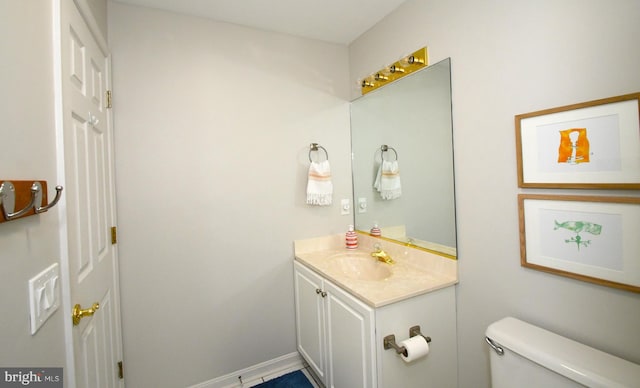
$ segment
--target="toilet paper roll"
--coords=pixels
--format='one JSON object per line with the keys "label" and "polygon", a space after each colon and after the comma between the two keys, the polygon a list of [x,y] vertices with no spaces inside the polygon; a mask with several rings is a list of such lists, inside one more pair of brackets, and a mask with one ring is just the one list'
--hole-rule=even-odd
{"label": "toilet paper roll", "polygon": [[407,363],[409,363],[415,360],[426,356],[429,352],[429,345],[425,338],[420,335],[415,336],[400,342],[400,346],[404,346],[407,351],[407,355],[401,354],[402,359]]}

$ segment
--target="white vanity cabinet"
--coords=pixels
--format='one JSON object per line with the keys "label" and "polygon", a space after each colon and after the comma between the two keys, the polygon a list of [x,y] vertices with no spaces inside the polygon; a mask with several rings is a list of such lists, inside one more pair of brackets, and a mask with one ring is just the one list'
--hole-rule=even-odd
{"label": "white vanity cabinet", "polygon": [[373,345],[375,341],[374,318],[374,310],[296,261],[294,267],[295,300],[296,314],[296,334],[299,351],[320,378],[326,387],[335,388],[362,388],[377,387],[375,351]]}
{"label": "white vanity cabinet", "polygon": [[[375,308],[370,307],[341,288],[296,260],[294,266],[296,325],[298,350],[309,363],[327,388],[457,388],[457,347],[456,330],[455,287],[448,286]],[[423,335],[431,337],[430,352],[426,357],[407,363],[392,349],[384,350],[382,338],[393,333],[399,342],[409,337],[409,328],[419,324]]]}

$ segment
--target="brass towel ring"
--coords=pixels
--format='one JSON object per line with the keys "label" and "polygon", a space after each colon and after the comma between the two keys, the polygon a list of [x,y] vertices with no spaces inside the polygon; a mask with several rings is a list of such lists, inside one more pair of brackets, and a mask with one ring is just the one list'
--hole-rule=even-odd
{"label": "brass towel ring", "polygon": [[313,162],[312,158],[311,156],[312,152],[318,152],[320,149],[324,151],[326,159],[327,161],[328,159],[328,153],[326,149],[316,143],[311,143],[309,153],[309,161],[312,162]]}
{"label": "brass towel ring", "polygon": [[387,152],[390,150],[394,152],[396,162],[398,159],[398,154],[396,150],[392,147],[389,147],[388,145],[382,145],[380,149],[381,149],[381,158],[383,161],[386,160],[384,157],[385,152]]}

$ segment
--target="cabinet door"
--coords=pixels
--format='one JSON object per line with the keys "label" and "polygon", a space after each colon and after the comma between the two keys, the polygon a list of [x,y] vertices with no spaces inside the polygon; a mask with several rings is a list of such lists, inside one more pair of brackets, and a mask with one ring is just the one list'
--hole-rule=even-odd
{"label": "cabinet door", "polygon": [[296,335],[298,351],[306,360],[324,384],[326,384],[327,374],[326,359],[327,355],[324,329],[325,325],[324,302],[322,295],[317,293],[317,289],[323,291],[323,280],[318,275],[294,261],[295,312],[296,310]]}
{"label": "cabinet door", "polygon": [[373,310],[326,280],[323,287],[327,293],[326,300],[327,337],[329,359],[329,380],[326,385],[330,388],[370,388],[378,386],[375,376],[376,371],[374,366],[375,356],[373,345],[375,340],[374,319]]}

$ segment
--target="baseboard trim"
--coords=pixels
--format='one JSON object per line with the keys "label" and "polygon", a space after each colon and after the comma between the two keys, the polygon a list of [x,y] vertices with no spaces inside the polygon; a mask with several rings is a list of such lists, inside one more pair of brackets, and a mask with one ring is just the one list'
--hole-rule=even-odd
{"label": "baseboard trim", "polygon": [[[241,388],[250,387],[259,383],[286,373],[303,368],[303,360],[297,351],[282,356],[223,376],[204,382],[188,387],[189,388]],[[243,377],[241,383],[239,376]]]}

